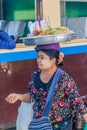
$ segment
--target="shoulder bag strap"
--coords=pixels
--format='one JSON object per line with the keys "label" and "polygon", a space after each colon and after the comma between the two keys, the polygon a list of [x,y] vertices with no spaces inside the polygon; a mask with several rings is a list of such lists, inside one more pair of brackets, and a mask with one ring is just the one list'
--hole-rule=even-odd
{"label": "shoulder bag strap", "polygon": [[45,107],[43,112],[43,116],[44,116],[48,117],[49,115],[52,104],[54,96],[55,85],[57,84],[63,71],[62,69],[58,69],[58,70],[54,76],[50,89],[48,93],[46,102]]}

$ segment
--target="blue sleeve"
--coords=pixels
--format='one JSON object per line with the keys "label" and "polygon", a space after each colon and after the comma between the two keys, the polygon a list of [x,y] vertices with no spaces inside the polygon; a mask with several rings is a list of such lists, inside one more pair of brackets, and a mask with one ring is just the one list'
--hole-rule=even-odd
{"label": "blue sleeve", "polygon": [[16,46],[16,44],[13,40],[4,30],[0,30],[0,49],[14,49]]}

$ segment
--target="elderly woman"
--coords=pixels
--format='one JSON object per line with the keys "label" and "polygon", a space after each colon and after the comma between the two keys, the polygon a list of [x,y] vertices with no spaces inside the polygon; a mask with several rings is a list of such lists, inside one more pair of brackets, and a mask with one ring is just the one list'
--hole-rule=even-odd
{"label": "elderly woman", "polygon": [[[59,70],[59,66],[63,64],[62,63],[64,55],[60,53],[60,47],[58,43],[53,43],[55,44],[41,45],[36,45],[38,46],[34,49],[37,51],[38,55],[37,60],[38,67],[39,69],[37,71],[33,72],[29,80],[28,85],[28,93],[24,94],[19,94],[13,93],[7,96],[6,101],[9,103],[14,103],[19,100],[21,101],[28,102],[33,102],[34,100],[33,111],[34,109],[34,114],[33,118],[36,119],[41,117],[44,110],[45,103],[47,98],[47,95],[49,90],[54,76],[56,72],[57,71]],[[49,115],[49,119],[52,125],[53,130],[72,130],[72,115],[73,107],[82,115],[86,123],[87,123],[87,112],[85,105],[81,98],[79,93],[78,92],[76,84],[72,77],[67,73],[64,70],[57,84],[56,85],[54,92],[54,97],[51,109]],[[87,129],[87,124],[85,126],[85,130]]]}

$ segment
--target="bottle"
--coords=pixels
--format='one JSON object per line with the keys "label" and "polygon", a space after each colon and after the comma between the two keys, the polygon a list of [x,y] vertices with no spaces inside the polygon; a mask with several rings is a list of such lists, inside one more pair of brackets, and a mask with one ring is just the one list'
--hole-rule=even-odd
{"label": "bottle", "polygon": [[41,27],[40,20],[41,22],[40,17],[41,16],[38,16],[37,21],[35,23],[34,31],[34,35],[38,35],[42,32]]}

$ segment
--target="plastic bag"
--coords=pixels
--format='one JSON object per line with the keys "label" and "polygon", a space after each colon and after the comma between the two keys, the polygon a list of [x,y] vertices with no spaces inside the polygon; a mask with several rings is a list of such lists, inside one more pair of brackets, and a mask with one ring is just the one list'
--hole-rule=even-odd
{"label": "plastic bag", "polygon": [[49,25],[45,20],[41,20],[39,19],[34,22],[29,21],[28,23],[28,27],[30,31],[30,34],[27,36],[35,36],[40,34],[41,32],[46,30],[49,29]]}
{"label": "plastic bag", "polygon": [[18,114],[16,122],[16,130],[28,130],[28,126],[31,121],[32,121],[33,117],[33,107],[32,109],[33,103],[29,103],[21,102],[21,104],[19,108],[18,109]]}

